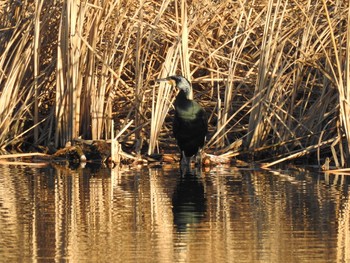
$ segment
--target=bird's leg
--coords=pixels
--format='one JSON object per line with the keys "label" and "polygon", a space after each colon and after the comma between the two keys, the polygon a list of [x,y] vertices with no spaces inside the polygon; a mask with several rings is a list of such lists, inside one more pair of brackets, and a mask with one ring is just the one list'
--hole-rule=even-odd
{"label": "bird's leg", "polygon": [[191,157],[186,157],[183,151],[182,150],[181,157],[180,166],[181,174],[184,175],[188,173],[191,173]]}
{"label": "bird's leg", "polygon": [[200,148],[195,157],[195,161],[196,165],[197,166],[201,167],[202,163],[202,157],[201,150]]}
{"label": "bird's leg", "polygon": [[187,161],[187,165],[186,169],[187,167],[187,172],[189,173],[193,172],[191,170],[191,161],[192,157],[186,157]]}
{"label": "bird's leg", "polygon": [[184,176],[186,173],[186,157],[183,151],[181,153],[180,168],[181,176]]}
{"label": "bird's leg", "polygon": [[199,175],[201,174],[202,164],[202,152],[200,148],[199,150],[195,156],[195,166],[196,174],[200,174]]}

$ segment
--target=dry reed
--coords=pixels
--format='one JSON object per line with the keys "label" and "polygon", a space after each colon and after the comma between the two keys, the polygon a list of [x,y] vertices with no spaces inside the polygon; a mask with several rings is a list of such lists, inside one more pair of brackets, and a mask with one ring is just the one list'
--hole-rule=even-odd
{"label": "dry reed", "polygon": [[167,117],[174,94],[171,87],[155,85],[153,80],[172,74],[182,74],[193,82],[194,96],[207,110],[210,124],[206,151],[219,154],[231,151],[239,158],[249,156],[269,162],[289,160],[312,151],[320,161],[329,156],[338,166],[347,167],[350,153],[350,123],[349,119],[350,79],[350,14],[348,1],[313,0],[299,1],[294,0],[216,1],[187,1],[183,0],[145,1],[67,1],[22,1],[6,0],[0,6],[0,148],[8,150],[15,147],[28,151],[33,146],[54,143],[58,147],[64,146],[67,141],[80,136],[85,139],[111,139],[112,118],[118,131],[126,127],[125,136],[118,139],[122,145],[134,148],[137,153],[143,153],[146,146],[149,154],[161,148],[165,151],[170,142],[171,122]]}

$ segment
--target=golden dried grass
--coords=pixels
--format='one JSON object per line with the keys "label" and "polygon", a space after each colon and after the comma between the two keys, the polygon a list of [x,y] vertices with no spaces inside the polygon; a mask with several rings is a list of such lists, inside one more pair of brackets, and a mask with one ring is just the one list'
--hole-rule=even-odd
{"label": "golden dried grass", "polygon": [[46,145],[53,141],[58,147],[79,136],[88,139],[111,138],[111,119],[119,131],[127,127],[126,136],[118,138],[126,146],[133,142],[137,152],[141,152],[144,143],[148,144],[148,154],[160,148],[165,149],[170,142],[171,122],[167,117],[174,94],[170,87],[154,85],[154,80],[171,74],[181,74],[192,80],[195,98],[208,110],[210,125],[206,151],[221,154],[231,150],[234,155],[248,154],[266,161],[289,160],[306,152],[318,152],[318,159],[330,157],[341,166],[348,166],[350,133],[349,110],[350,89],[349,84],[350,17],[349,2],[322,0],[289,1],[285,0],[225,1],[170,1],[66,1],[20,1],[6,0],[0,6],[0,120],[0,147],[4,149],[19,145],[28,146],[29,142]]}

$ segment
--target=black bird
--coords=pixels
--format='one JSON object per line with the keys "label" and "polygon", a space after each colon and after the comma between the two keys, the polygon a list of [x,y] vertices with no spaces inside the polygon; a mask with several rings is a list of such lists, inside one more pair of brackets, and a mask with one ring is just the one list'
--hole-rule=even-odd
{"label": "black bird", "polygon": [[197,154],[203,146],[208,129],[208,122],[206,112],[197,102],[193,100],[193,91],[190,82],[182,76],[168,76],[170,77],[156,80],[159,82],[166,81],[173,86],[175,86],[180,90],[174,102],[175,110],[175,114],[173,122],[173,133],[181,152],[181,170],[186,169],[185,172],[190,172],[191,157]]}

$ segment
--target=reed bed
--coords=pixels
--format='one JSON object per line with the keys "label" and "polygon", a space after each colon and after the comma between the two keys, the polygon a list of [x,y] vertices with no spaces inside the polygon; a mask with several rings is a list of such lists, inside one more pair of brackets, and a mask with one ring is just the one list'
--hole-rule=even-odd
{"label": "reed bed", "polygon": [[193,1],[177,0],[149,1],[145,0],[87,1],[71,0],[25,1],[8,0],[0,2],[0,149],[9,151],[16,149],[31,151],[35,147],[53,144],[58,148],[75,138],[94,139],[111,139],[113,126],[117,132],[124,131],[118,140],[124,148],[139,154],[169,151],[174,143],[171,132],[172,101],[176,92],[168,86],[155,84],[154,80],[172,74],[182,74],[192,81],[195,98],[206,108],[209,118],[209,131],[205,152],[218,155],[230,153],[237,158],[253,157],[255,161],[277,163],[303,156],[320,163],[328,157],[339,167],[349,167],[350,158],[350,69],[350,14],[348,1],[313,0]]}

